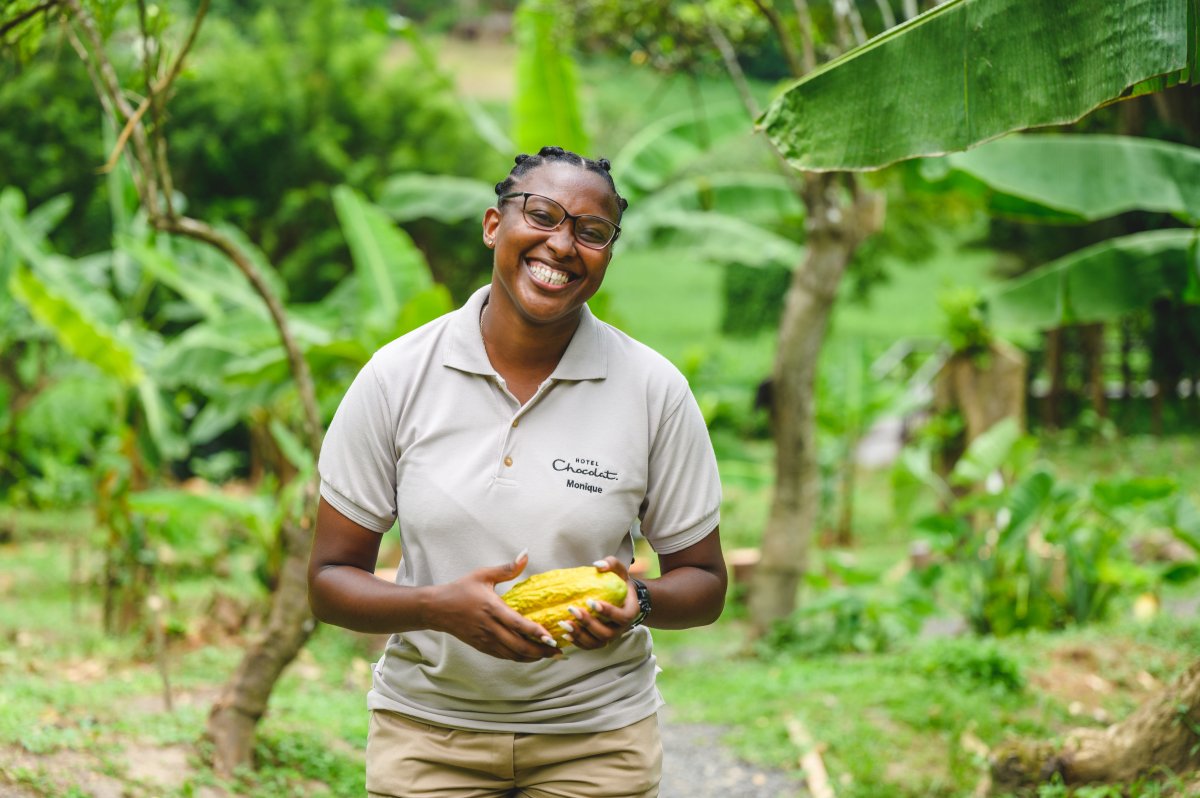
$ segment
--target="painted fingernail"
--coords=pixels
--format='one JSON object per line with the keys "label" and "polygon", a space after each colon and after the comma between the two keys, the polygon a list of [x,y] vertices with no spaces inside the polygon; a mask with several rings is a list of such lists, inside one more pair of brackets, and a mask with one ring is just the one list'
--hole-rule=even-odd
{"label": "painted fingernail", "polygon": [[593,612],[599,612],[599,604],[593,599],[587,599],[586,604],[589,610]]}
{"label": "painted fingernail", "polygon": [[545,635],[540,638],[542,642],[548,646],[557,647],[557,643],[554,638],[549,635]]}
{"label": "painted fingernail", "polygon": [[524,548],[518,553],[514,559],[514,562],[519,562],[523,558],[528,557],[528,548]]}
{"label": "painted fingernail", "polygon": [[569,606],[568,611],[577,619],[582,619],[583,613],[579,608],[573,606]]}
{"label": "painted fingernail", "polygon": [[563,634],[563,639],[568,643],[572,643],[573,645],[574,641],[572,635],[568,634]]}
{"label": "painted fingernail", "polygon": [[608,565],[607,561],[603,560],[596,560],[593,564],[596,568],[601,569],[607,569]]}
{"label": "painted fingernail", "polygon": [[564,621],[559,621],[557,625],[567,633],[574,633],[574,628],[570,622]]}

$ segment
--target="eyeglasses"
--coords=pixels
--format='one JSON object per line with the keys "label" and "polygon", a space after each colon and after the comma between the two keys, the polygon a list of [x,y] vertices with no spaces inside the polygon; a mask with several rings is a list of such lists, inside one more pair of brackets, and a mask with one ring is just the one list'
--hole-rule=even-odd
{"label": "eyeglasses", "polygon": [[567,218],[574,221],[573,231],[575,240],[581,245],[591,249],[602,250],[614,241],[620,233],[620,227],[608,220],[594,215],[571,215],[557,202],[547,197],[527,192],[515,192],[500,196],[499,203],[517,197],[523,197],[523,216],[526,222],[535,228],[548,231],[557,229]]}

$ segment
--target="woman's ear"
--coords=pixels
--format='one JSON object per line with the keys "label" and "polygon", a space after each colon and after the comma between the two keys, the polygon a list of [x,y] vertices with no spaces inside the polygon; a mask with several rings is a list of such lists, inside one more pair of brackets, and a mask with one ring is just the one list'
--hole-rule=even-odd
{"label": "woman's ear", "polygon": [[498,209],[494,207],[489,207],[486,211],[482,221],[483,235],[483,243],[490,249],[494,249],[496,241],[497,233],[500,222],[500,214]]}

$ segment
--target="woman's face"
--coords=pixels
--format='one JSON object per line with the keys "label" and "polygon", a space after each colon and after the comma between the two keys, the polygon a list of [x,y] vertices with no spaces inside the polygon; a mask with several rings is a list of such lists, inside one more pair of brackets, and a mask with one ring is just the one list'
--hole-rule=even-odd
{"label": "woman's face", "polygon": [[[526,221],[522,212],[524,200],[518,196],[504,201],[499,208],[488,208],[483,221],[484,242],[494,250],[493,290],[491,301],[506,302],[527,322],[540,325],[550,324],[574,317],[585,302],[593,296],[601,284],[612,253],[612,244],[599,250],[582,246],[575,238],[573,220],[566,219],[554,230],[541,230]],[[619,212],[614,193],[601,175],[569,164],[552,162],[538,167],[521,177],[512,190],[540,195],[556,201],[569,214],[598,216],[617,224]]]}

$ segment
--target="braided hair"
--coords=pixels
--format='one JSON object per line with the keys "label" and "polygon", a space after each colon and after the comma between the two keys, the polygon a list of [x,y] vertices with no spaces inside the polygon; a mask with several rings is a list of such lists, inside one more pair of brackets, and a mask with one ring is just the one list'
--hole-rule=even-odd
{"label": "braided hair", "polygon": [[554,162],[567,163],[601,175],[605,178],[617,201],[618,207],[622,215],[628,206],[627,200],[619,195],[610,173],[611,165],[608,159],[602,158],[595,160],[586,158],[578,154],[556,146],[543,146],[536,155],[521,154],[516,157],[514,166],[506,178],[495,185],[495,192],[498,197],[510,193],[516,183],[522,176],[544,164]]}

